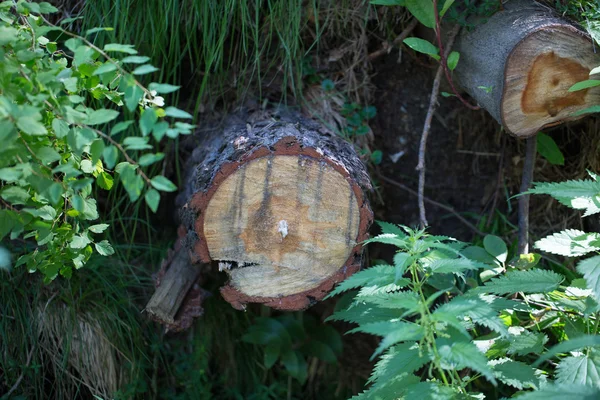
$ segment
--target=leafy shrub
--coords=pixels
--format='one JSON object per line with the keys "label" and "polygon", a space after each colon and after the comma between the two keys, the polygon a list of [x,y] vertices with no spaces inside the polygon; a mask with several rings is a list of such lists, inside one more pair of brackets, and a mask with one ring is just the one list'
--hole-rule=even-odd
{"label": "leafy shrub", "polygon": [[[176,120],[193,118],[190,114],[174,107],[165,107],[162,95],[176,91],[178,86],[156,83],[145,86],[138,79],[157,70],[130,45],[111,43],[99,48],[88,38],[111,28],[90,29],[80,36],[51,23],[42,14],[53,13],[58,10],[48,3],[33,3],[22,0],[18,2],[7,1],[0,3],[0,138],[0,195],[3,205],[0,211],[0,240],[6,237],[21,244],[15,266],[25,265],[30,272],[41,271],[47,283],[60,275],[69,278],[74,270],[83,267],[94,251],[104,256],[114,254],[113,246],[102,236],[108,225],[99,220],[98,202],[99,190],[111,191],[117,175],[132,203],[142,197],[154,213],[159,205],[161,191],[167,192],[176,190],[176,186],[162,175],[148,176],[147,167],[162,160],[165,155],[151,151],[165,136],[172,139],[191,132],[193,125]],[[0,265],[9,265],[6,253]]]}
{"label": "leafy shrub", "polygon": [[329,363],[335,363],[342,352],[342,341],[337,331],[330,326],[318,324],[316,320],[309,315],[303,315],[301,322],[290,314],[275,317],[268,317],[258,318],[242,339],[246,342],[264,346],[264,360],[263,364],[266,369],[271,369],[279,360],[289,375],[301,383],[305,382],[308,375],[308,365],[305,357],[315,357]]}
{"label": "leafy shrub", "polygon": [[[428,235],[425,231],[380,222],[383,233],[367,241],[393,245],[398,248],[391,265],[378,265],[360,272],[340,284],[329,296],[354,289],[351,306],[334,314],[331,319],[349,321],[359,325],[350,332],[361,332],[381,336],[382,340],[373,357],[380,357],[369,380],[370,387],[355,399],[433,398],[440,399],[497,397],[521,394],[523,399],[551,398],[594,398],[600,395],[600,382],[597,374],[600,369],[600,360],[596,348],[600,343],[598,334],[598,297],[585,290],[586,284],[598,293],[597,280],[586,266],[585,279],[566,283],[564,275],[537,267],[539,255],[523,255],[509,260],[507,248],[500,238],[493,236],[484,237],[484,247],[471,246],[448,237]],[[559,357],[558,365],[550,360]]]}

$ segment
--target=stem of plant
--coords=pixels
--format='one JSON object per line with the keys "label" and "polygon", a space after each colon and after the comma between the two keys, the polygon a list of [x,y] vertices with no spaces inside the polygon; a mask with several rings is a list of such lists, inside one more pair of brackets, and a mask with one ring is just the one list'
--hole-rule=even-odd
{"label": "stem of plant", "polygon": [[[437,107],[437,102],[443,67],[443,61],[436,74],[430,98],[430,102],[424,125],[419,149],[418,164],[415,170],[419,171],[418,199],[420,222],[422,229],[428,225],[424,203],[424,197],[425,175],[426,170],[425,163],[426,145],[430,130],[433,116]],[[446,53],[451,48],[455,38],[460,28],[459,25],[453,29],[448,40]]]}
{"label": "stem of plant", "polygon": [[522,175],[522,180],[520,190],[521,195],[518,201],[519,218],[518,219],[519,230],[518,239],[518,254],[525,254],[529,253],[529,207],[530,195],[526,194],[522,194],[528,190],[532,182],[535,164],[537,149],[537,136],[532,137],[527,139],[525,159]]}
{"label": "stem of plant", "polygon": [[[437,4],[437,0],[433,0],[433,5],[435,20],[435,27],[436,39],[438,46],[440,54],[440,65],[443,70],[447,80],[451,87],[452,91],[459,100],[467,107],[472,110],[479,110],[481,107],[477,105],[473,105],[467,102],[459,93],[455,87],[447,64],[447,58],[449,54],[449,51],[444,51],[441,36],[441,19],[439,13]],[[453,39],[448,41],[448,50],[452,45]],[[457,34],[454,34],[453,37]]]}

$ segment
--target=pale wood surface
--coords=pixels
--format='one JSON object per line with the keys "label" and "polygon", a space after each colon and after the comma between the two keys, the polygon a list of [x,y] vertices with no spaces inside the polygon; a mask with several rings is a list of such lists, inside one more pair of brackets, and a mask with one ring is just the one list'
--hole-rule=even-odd
{"label": "pale wood surface", "polygon": [[589,71],[600,64],[600,55],[594,53],[592,42],[572,29],[567,29],[562,26],[554,26],[532,33],[513,50],[506,64],[505,89],[502,104],[502,114],[505,126],[512,132],[519,132],[521,136],[529,136],[538,132],[541,128],[577,118],[573,113],[600,103],[600,87],[574,92],[567,91],[575,83],[589,79]]}
{"label": "pale wood surface", "polygon": [[160,283],[147,305],[145,311],[158,320],[164,322],[171,324],[175,323],[175,317],[187,293],[198,277],[200,273],[200,269],[198,265],[192,264],[187,249],[183,248],[178,250]]}
{"label": "pale wood surface", "polygon": [[578,81],[589,79],[589,71],[600,64],[600,58],[590,37],[582,30],[550,8],[531,0],[511,0],[504,2],[504,10],[497,12],[487,20],[474,21],[475,29],[464,29],[452,49],[460,52],[460,60],[454,74],[455,81],[512,134],[519,137],[530,137],[545,127],[555,125],[567,120],[578,119],[572,113],[599,102],[600,89],[592,89],[579,93],[568,93],[568,88]]}
{"label": "pale wood surface", "polygon": [[309,157],[279,155],[256,159],[244,164],[221,184],[209,202],[205,213],[204,232],[211,258],[222,262],[232,262],[233,269],[227,270],[231,277],[231,285],[246,295],[276,297],[294,294],[312,289],[340,269],[348,258],[357,238],[360,218],[358,204],[348,181],[328,164]]}

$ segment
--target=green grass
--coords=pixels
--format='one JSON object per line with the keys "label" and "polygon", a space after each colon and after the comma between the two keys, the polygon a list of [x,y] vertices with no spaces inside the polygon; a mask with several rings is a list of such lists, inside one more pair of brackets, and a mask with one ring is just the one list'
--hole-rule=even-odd
{"label": "green grass", "polygon": [[[282,87],[289,87],[293,93],[301,87],[301,66],[299,61],[317,42],[323,27],[318,20],[318,5],[316,0],[311,0],[309,6],[303,6],[303,0],[267,0],[245,1],[232,0],[210,1],[173,0],[143,2],[138,0],[98,0],[84,2],[82,8],[76,11],[83,16],[81,30],[99,26],[113,27],[115,31],[98,33],[93,39],[98,44],[114,42],[135,44],[142,54],[149,56],[162,72],[161,81],[184,85],[190,93],[182,94],[194,98],[196,105],[205,102],[209,96],[214,100],[234,91],[240,94],[254,84],[259,88],[264,79],[282,78]],[[305,41],[306,13],[310,8],[315,17],[313,24],[316,29],[316,38]]]}

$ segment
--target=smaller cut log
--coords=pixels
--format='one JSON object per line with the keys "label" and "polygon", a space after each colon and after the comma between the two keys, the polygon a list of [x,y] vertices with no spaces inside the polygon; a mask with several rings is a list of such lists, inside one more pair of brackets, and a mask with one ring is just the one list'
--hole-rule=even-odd
{"label": "smaller cut log", "polygon": [[567,91],[573,84],[588,79],[590,70],[600,65],[600,58],[589,35],[578,26],[556,14],[554,10],[530,0],[511,0],[504,3],[504,9],[491,16],[487,22],[478,24],[471,32],[465,28],[457,40],[453,49],[460,52],[460,60],[454,74],[455,81],[511,133],[519,137],[530,137],[543,128],[580,118],[573,114],[600,102],[600,87],[574,92]]}
{"label": "smaller cut log", "polygon": [[222,296],[235,307],[241,310],[246,303],[261,303],[277,309],[294,310],[304,309],[327,294],[335,284],[358,270],[361,264],[361,242],[366,239],[372,219],[372,213],[364,192],[370,188],[370,182],[363,164],[349,143],[328,133],[314,122],[292,113],[282,113],[271,119],[263,114],[258,121],[255,117],[232,118],[222,131],[216,131],[202,139],[192,157],[192,173],[183,194],[186,204],[182,209],[182,221],[189,230],[187,242],[194,258],[202,262],[214,261],[231,277],[228,285],[221,289]]}
{"label": "smaller cut log", "polygon": [[206,293],[199,287],[191,290],[200,275],[200,265],[192,263],[187,249],[178,245],[175,251],[170,251],[169,257],[164,262],[156,281],[157,287],[153,295],[147,304],[145,310],[152,319],[163,324],[171,331],[180,331],[188,328],[194,317],[201,315],[202,311],[201,304],[202,298]]}

